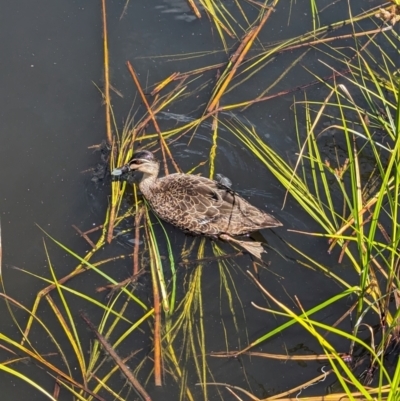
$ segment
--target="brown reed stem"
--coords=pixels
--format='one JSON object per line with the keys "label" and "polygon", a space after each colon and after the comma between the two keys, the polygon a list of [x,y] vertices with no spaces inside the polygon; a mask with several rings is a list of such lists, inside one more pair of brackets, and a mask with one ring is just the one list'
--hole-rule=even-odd
{"label": "brown reed stem", "polygon": [[233,55],[234,60],[234,65],[215,96],[207,110],[208,112],[213,111],[226,89],[229,84],[233,78],[238,68],[244,59],[251,47],[254,41],[257,37],[259,33],[267,21],[274,9],[271,7],[265,14],[261,21],[259,25],[254,27],[247,33],[237,51]]}
{"label": "brown reed stem", "polygon": [[123,374],[126,378],[133,386],[145,401],[151,401],[151,398],[133,374],[131,370],[127,367],[123,360],[119,357],[117,353],[114,349],[102,334],[101,335],[93,324],[85,315],[81,314],[81,317],[91,330],[96,336],[98,340],[102,347],[118,366]]}
{"label": "brown reed stem", "polygon": [[222,83],[214,98],[211,103],[207,109],[207,112],[210,112],[214,110],[221,98],[227,87],[231,81],[237,69],[247,54],[250,49],[256,34],[259,32],[259,28],[255,27],[249,31],[243,39],[242,42],[236,52],[233,54],[231,63],[229,63],[228,67],[233,64],[233,66],[231,70]]}
{"label": "brown reed stem", "polygon": [[156,130],[159,136],[163,158],[164,168],[165,174],[167,175],[169,174],[168,169],[165,153],[167,153],[171,160],[177,172],[180,172],[180,170],[173,158],[169,149],[162,135],[161,131],[157,122],[153,111],[148,102],[140,85],[140,83],[134,70],[130,62],[127,60],[127,66],[130,73],[134,81],[141,96],[142,100],[145,105],[153,123]]}
{"label": "brown reed stem", "polygon": [[196,16],[196,17],[200,19],[201,18],[201,14],[198,8],[194,2],[193,0],[188,0],[189,5],[192,10]]}
{"label": "brown reed stem", "polygon": [[111,117],[110,87],[109,78],[109,64],[108,41],[107,30],[106,7],[106,0],[102,0],[102,11],[103,33],[103,38],[104,60],[104,94],[106,109],[106,135],[108,144],[111,145],[112,143]]}
{"label": "brown reed stem", "polygon": [[82,237],[87,241],[92,248],[95,248],[96,246],[86,234],[87,233],[82,232],[76,225],[72,225],[72,226],[80,235]]}
{"label": "brown reed stem", "polygon": [[[161,356],[161,316],[160,297],[158,285],[157,275],[155,265],[155,257],[153,248],[150,245],[149,250],[151,262],[151,270],[152,280],[153,294],[154,316],[154,332],[153,337],[154,343],[154,370],[155,386],[162,386]],[[146,237],[150,240],[148,225],[150,222],[147,216],[145,225]]]}
{"label": "brown reed stem", "polygon": [[386,27],[380,28],[364,32],[353,33],[349,34],[341,35],[333,37],[315,40],[310,42],[307,42],[287,47],[281,50],[281,52],[291,51],[302,47],[308,46],[312,46],[320,44],[326,43],[337,40],[346,39],[364,36],[368,36],[369,35],[387,31],[393,29],[393,26],[388,26]]}

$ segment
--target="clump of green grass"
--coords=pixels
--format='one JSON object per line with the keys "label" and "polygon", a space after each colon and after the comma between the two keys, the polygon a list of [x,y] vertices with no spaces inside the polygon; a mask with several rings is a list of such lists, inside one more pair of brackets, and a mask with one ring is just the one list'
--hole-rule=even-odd
{"label": "clump of green grass", "polygon": [[[334,58],[344,63],[351,74],[344,75],[333,69],[336,79],[331,83],[325,83],[329,92],[323,101],[312,101],[307,98],[294,104],[299,148],[297,163],[292,167],[251,129],[238,121],[227,125],[231,130],[276,177],[296,201],[322,227],[320,232],[298,232],[298,234],[327,238],[329,253],[337,246],[340,250],[339,260],[351,265],[359,277],[359,283],[350,283],[313,259],[313,255],[305,255],[297,248],[300,263],[323,271],[344,288],[343,292],[308,311],[302,310],[300,299],[298,305],[303,314],[296,314],[269,294],[265,288],[261,288],[278,309],[259,308],[271,313],[279,313],[289,317],[288,323],[254,341],[244,352],[292,324],[301,324],[320,344],[322,349],[329,358],[330,365],[344,393],[331,396],[334,400],[346,395],[349,399],[382,399],[395,400],[399,397],[400,363],[389,369],[385,361],[389,354],[399,354],[400,330],[400,218],[400,105],[398,67],[388,52],[396,53],[399,42],[397,34],[383,34],[387,41],[386,47],[373,36],[362,46],[356,42],[357,52],[351,59]],[[356,301],[336,324],[355,312],[353,331],[349,333],[313,320],[310,315],[352,294]],[[346,339],[349,346],[346,354],[340,354],[327,341],[327,336],[321,335],[321,331]],[[327,159],[323,147],[323,139],[327,136],[341,145],[343,153],[335,146],[336,152]],[[306,132],[302,132],[299,122],[301,111],[304,115]],[[369,169],[363,168],[367,156]]]}

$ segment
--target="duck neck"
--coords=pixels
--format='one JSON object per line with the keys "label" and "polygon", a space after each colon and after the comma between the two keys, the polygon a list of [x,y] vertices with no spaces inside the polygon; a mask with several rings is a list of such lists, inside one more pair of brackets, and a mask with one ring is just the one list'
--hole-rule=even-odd
{"label": "duck neck", "polygon": [[157,177],[159,172],[159,168],[158,166],[151,172],[147,172],[143,173],[143,176],[139,184],[139,188],[146,199],[150,198],[155,186],[157,185]]}

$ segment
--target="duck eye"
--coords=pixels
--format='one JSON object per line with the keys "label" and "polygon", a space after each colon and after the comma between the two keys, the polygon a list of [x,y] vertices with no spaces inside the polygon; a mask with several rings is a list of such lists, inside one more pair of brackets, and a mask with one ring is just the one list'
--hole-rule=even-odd
{"label": "duck eye", "polygon": [[135,159],[129,164],[132,165],[138,165],[143,163],[139,160],[137,159]]}

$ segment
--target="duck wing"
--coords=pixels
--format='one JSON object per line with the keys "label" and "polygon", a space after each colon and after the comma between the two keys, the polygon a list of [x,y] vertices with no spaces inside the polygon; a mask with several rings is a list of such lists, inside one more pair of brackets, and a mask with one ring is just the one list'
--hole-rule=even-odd
{"label": "duck wing", "polygon": [[[194,188],[199,195],[212,200],[214,205],[218,205],[220,212],[227,215],[235,213],[242,217],[252,218],[253,217],[258,220],[262,217],[272,217],[268,220],[271,227],[283,225],[279,221],[270,215],[254,206],[247,201],[236,192],[229,187],[224,185],[219,182],[202,177],[197,177],[197,182]],[[258,221],[259,225],[262,221]]]}

